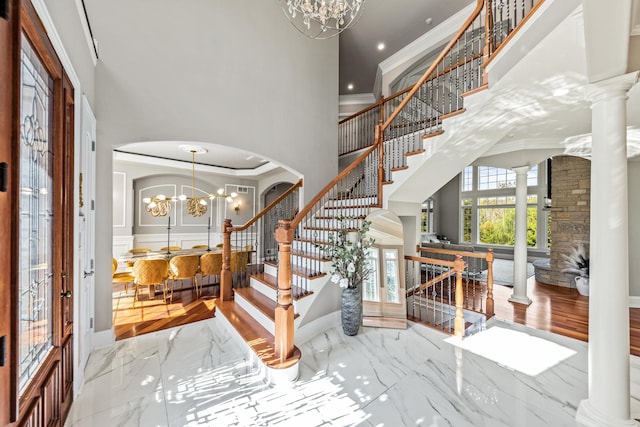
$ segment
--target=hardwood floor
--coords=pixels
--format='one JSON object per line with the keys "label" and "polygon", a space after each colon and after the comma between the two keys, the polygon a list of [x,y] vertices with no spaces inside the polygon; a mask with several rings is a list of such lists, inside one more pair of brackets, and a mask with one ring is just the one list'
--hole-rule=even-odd
{"label": "hardwood floor", "polygon": [[[497,318],[525,325],[530,327],[555,333],[583,341],[588,341],[588,312],[589,298],[578,294],[577,290],[538,283],[533,277],[528,280],[528,295],[534,302],[528,306],[510,303],[508,299],[512,292],[512,288],[498,285],[494,287],[495,313]],[[215,315],[215,305],[219,290],[217,286],[205,287],[201,298],[197,298],[191,290],[175,291],[172,303],[164,304],[159,295],[153,300],[149,300],[145,291],[134,309],[132,308],[133,290],[125,293],[123,284],[115,284],[113,292],[113,321],[116,340],[123,339],[210,318]],[[630,354],[640,356],[640,309],[630,309]]]}
{"label": "hardwood floor", "polygon": [[156,295],[154,299],[150,300],[145,289],[133,309],[133,301],[134,291],[130,287],[128,292],[124,292],[124,284],[114,284],[113,291],[113,322],[116,341],[123,339],[214,317],[216,298],[219,294],[219,286],[205,286],[201,297],[197,298],[194,291],[190,289],[176,290],[170,303],[164,304],[161,295]]}

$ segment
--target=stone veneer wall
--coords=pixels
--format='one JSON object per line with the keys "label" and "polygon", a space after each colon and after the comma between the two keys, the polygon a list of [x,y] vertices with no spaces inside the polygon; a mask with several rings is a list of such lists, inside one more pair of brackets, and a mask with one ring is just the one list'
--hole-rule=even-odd
{"label": "stone veneer wall", "polygon": [[552,186],[551,231],[551,241],[549,283],[567,287],[575,288],[574,280],[575,274],[561,272],[566,268],[561,254],[569,254],[578,243],[585,243],[588,247],[590,240],[590,190],[591,186],[590,173],[590,161],[579,157],[567,156],[555,156],[552,162]]}

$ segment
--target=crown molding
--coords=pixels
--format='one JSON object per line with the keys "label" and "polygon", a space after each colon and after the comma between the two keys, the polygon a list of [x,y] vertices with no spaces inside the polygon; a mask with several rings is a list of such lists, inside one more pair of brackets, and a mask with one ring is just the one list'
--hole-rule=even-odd
{"label": "crown molding", "polygon": [[279,168],[279,166],[271,162],[268,162],[253,169],[232,169],[216,166],[200,164],[196,163],[193,167],[191,162],[186,162],[177,160],[161,158],[117,151],[113,151],[113,160],[118,161],[150,165],[155,167],[164,168],[171,168],[185,170],[191,170],[192,166],[196,171],[211,173],[228,176],[241,177],[256,177]]}
{"label": "crown molding", "polygon": [[371,93],[360,93],[362,94],[357,94],[339,95],[339,105],[360,105],[364,104],[368,105],[372,104],[376,102],[375,96]]}

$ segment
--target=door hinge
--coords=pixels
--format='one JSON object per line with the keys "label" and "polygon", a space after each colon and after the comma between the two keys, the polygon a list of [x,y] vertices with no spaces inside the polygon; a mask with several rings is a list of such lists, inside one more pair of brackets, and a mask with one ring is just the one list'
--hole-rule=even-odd
{"label": "door hinge", "polygon": [[6,341],[7,335],[0,337],[0,367],[5,366],[6,364]]}
{"label": "door hinge", "polygon": [[90,327],[89,325],[90,329],[93,329],[94,318],[92,316],[90,319]]}
{"label": "door hinge", "polygon": [[8,21],[9,19],[9,0],[0,0],[0,17]]}
{"label": "door hinge", "polygon": [[0,192],[7,192],[8,186],[8,163],[6,162],[1,162],[0,165]]}
{"label": "door hinge", "polygon": [[94,152],[96,151],[96,142],[97,141],[93,140],[91,142],[91,151]]}
{"label": "door hinge", "polygon": [[95,210],[95,200],[91,200],[91,209],[92,211]]}

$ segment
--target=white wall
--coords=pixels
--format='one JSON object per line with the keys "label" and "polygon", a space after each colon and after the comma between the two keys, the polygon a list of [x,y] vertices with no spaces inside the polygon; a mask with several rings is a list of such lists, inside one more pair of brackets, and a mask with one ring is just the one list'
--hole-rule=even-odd
{"label": "white wall", "polygon": [[94,80],[95,70],[90,47],[83,31],[81,16],[76,4],[76,0],[43,0],[51,17],[62,42],[65,50],[71,61],[74,69],[80,81],[82,93],[84,93],[93,109],[94,105]]}
{"label": "white wall", "polygon": [[180,2],[165,0],[113,0],[108,2],[90,1],[87,5],[93,31],[100,44],[100,59],[96,73],[96,114],[98,119],[97,220],[99,237],[96,292],[96,300],[105,302],[96,309],[96,331],[111,328],[111,287],[108,261],[111,250],[111,149],[126,143],[150,140],[202,141],[237,147],[276,161],[304,174],[305,199],[309,200],[337,173],[338,64],[337,39],[321,41],[305,39],[290,26],[276,2],[239,0],[191,0]]}
{"label": "white wall", "polygon": [[628,192],[629,226],[629,280],[630,296],[640,296],[640,214],[640,159],[636,159],[628,162]]}

